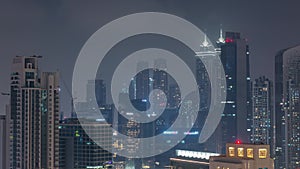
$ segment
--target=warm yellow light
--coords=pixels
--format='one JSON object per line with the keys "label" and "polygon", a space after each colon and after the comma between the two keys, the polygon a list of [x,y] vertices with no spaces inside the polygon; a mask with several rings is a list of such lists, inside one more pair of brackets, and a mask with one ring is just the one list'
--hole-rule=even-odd
{"label": "warm yellow light", "polygon": [[249,158],[253,158],[253,149],[252,148],[248,148],[247,151],[247,157]]}
{"label": "warm yellow light", "polygon": [[238,149],[238,153],[237,153],[239,157],[244,157],[244,148],[238,148],[237,151]]}
{"label": "warm yellow light", "polygon": [[259,158],[266,158],[267,156],[267,149],[259,149]]}
{"label": "warm yellow light", "polygon": [[228,150],[229,156],[234,157],[235,155],[235,148],[233,147],[229,147]]}

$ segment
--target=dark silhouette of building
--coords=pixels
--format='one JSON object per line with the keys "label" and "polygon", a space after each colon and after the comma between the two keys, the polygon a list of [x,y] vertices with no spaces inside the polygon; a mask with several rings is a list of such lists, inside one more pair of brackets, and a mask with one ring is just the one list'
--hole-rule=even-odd
{"label": "dark silhouette of building", "polygon": [[251,109],[250,82],[249,59],[249,48],[247,44],[247,41],[240,36],[240,33],[234,32],[226,32],[225,39],[225,43],[220,44],[221,52],[221,56],[220,56],[224,69],[226,78],[227,88],[227,99],[225,103],[225,107],[222,119],[219,127],[221,127],[222,131],[221,135],[222,143],[222,152],[225,152],[225,144],[228,142],[233,142],[237,139],[243,140],[245,142],[250,142],[250,125]]}
{"label": "dark silhouette of building", "polygon": [[[60,156],[59,165],[61,169],[66,169],[99,168],[103,168],[108,165],[112,164],[112,154],[106,150],[111,150],[112,146],[112,132],[111,125],[102,123],[95,120],[81,119],[80,121],[76,118],[69,118],[60,122],[59,128],[60,132]],[[101,141],[102,143],[101,147],[97,144]],[[93,135],[93,139],[88,136]]]}

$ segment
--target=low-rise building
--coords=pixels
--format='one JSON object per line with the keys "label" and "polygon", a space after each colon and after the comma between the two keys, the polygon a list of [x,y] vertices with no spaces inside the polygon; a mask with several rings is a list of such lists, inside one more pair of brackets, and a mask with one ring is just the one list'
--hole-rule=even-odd
{"label": "low-rise building", "polygon": [[270,156],[270,147],[269,145],[261,144],[241,144],[238,140],[237,143],[227,143],[226,146],[226,155],[216,156],[211,156],[209,162],[209,168],[212,169],[274,169],[274,161]]}
{"label": "low-rise building", "polygon": [[175,169],[209,169],[209,157],[211,156],[215,156],[220,155],[216,153],[204,152],[193,151],[185,150],[176,150],[176,157],[172,158],[170,158],[170,167],[168,168]]}

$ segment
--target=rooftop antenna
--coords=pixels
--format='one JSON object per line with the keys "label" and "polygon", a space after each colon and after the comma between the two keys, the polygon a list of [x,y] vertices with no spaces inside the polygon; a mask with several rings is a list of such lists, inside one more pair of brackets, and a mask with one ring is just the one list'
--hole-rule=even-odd
{"label": "rooftop antenna", "polygon": [[220,35],[218,41],[217,39],[217,43],[225,43],[225,38],[224,40],[223,35],[222,24],[220,30]]}

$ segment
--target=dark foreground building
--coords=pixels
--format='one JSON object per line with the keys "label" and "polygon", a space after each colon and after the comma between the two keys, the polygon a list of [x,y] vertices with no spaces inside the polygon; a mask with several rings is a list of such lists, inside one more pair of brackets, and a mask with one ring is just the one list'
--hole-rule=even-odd
{"label": "dark foreground building", "polygon": [[[110,125],[94,121],[95,122],[87,121],[87,124],[80,124],[77,118],[71,118],[70,119],[66,119],[61,122],[59,127],[60,129],[60,169],[82,169],[91,168],[95,169],[108,167],[112,162],[112,154],[102,148],[95,143],[100,141],[104,144],[106,149],[110,149],[112,145],[112,133]],[[93,135],[93,138],[96,138],[96,140],[92,140],[86,133],[84,129],[83,131],[82,125],[85,125],[85,129],[87,129],[89,133]]]}

